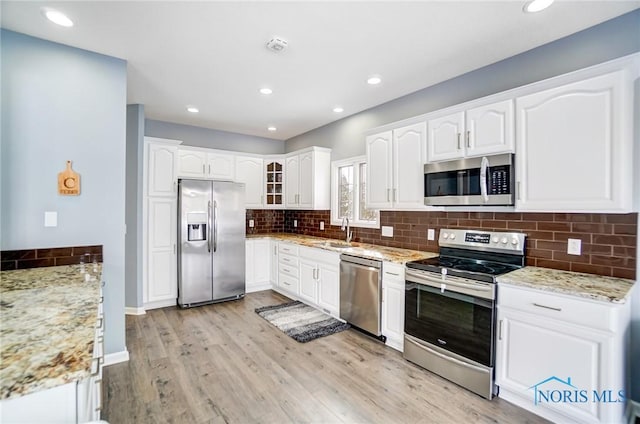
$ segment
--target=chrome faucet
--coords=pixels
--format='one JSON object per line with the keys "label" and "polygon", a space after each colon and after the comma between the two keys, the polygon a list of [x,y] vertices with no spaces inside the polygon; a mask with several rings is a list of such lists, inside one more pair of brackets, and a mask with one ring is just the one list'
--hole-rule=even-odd
{"label": "chrome faucet", "polygon": [[346,231],[346,243],[350,245],[353,235],[353,231],[350,230],[349,219],[348,217],[343,217],[342,221],[341,230]]}

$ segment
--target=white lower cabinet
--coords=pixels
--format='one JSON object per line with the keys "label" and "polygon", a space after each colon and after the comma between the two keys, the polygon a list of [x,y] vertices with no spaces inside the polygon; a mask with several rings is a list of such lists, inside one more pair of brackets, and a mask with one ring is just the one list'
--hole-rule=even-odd
{"label": "white lower cabinet", "polygon": [[298,253],[298,246],[290,243],[280,242],[278,245],[278,282],[277,289],[287,295],[297,299],[299,294],[299,276]]}
{"label": "white lower cabinet", "polygon": [[398,264],[387,262],[383,262],[382,273],[382,334],[387,337],[386,344],[391,347],[402,352],[404,345],[404,313],[405,287],[404,266]]}
{"label": "white lower cabinet", "polygon": [[623,421],[625,406],[624,400],[625,384],[625,350],[628,343],[624,335],[629,322],[629,304],[618,304],[599,302],[559,294],[500,284],[498,292],[498,330],[496,358],[496,382],[500,388],[499,396],[532,412],[555,422],[598,423],[615,423]]}
{"label": "white lower cabinet", "polygon": [[271,243],[269,239],[246,239],[245,261],[246,265],[245,273],[246,293],[249,293],[264,290],[271,288],[271,270],[271,253],[270,249]]}
{"label": "white lower cabinet", "polygon": [[177,227],[177,200],[173,198],[148,198],[148,206],[147,211],[148,215],[147,242],[147,267],[146,271],[147,283],[143,291],[144,304],[146,309],[151,309],[176,305],[177,293],[177,262],[176,249]]}
{"label": "white lower cabinet", "polygon": [[300,257],[300,296],[302,300],[317,307],[326,313],[336,317],[339,317],[339,292],[340,254],[324,250],[305,247],[300,247],[299,253]]}

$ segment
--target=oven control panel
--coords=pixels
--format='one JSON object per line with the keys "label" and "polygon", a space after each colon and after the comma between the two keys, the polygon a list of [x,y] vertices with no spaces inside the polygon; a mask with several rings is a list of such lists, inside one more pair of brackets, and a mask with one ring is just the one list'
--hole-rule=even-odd
{"label": "oven control panel", "polygon": [[452,229],[441,229],[439,237],[439,246],[452,247],[494,251],[501,252],[511,252],[523,255],[525,246],[526,234],[513,232],[492,232],[480,230]]}

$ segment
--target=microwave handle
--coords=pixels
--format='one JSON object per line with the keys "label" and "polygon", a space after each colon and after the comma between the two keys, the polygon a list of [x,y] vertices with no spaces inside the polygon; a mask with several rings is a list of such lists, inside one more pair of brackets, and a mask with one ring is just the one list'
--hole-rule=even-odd
{"label": "microwave handle", "polygon": [[485,203],[487,203],[489,199],[488,194],[488,187],[487,174],[489,166],[489,162],[487,157],[482,157],[481,165],[480,178],[480,184],[481,194]]}

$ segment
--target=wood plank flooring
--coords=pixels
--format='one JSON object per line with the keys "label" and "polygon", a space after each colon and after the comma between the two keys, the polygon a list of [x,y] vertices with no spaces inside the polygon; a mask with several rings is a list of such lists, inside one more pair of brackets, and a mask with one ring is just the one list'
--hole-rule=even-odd
{"label": "wood plank flooring", "polygon": [[290,300],[271,290],[249,294],[241,300],[183,310],[172,308],[153,310],[142,316],[126,316],[126,339],[131,361],[106,367],[103,378],[104,396],[103,418],[112,424],[131,423],[442,423],[478,422],[485,423],[539,423],[545,420],[498,398],[488,401],[404,360],[402,354],[352,329],[303,344],[296,342],[253,312],[256,307],[282,303]]}

